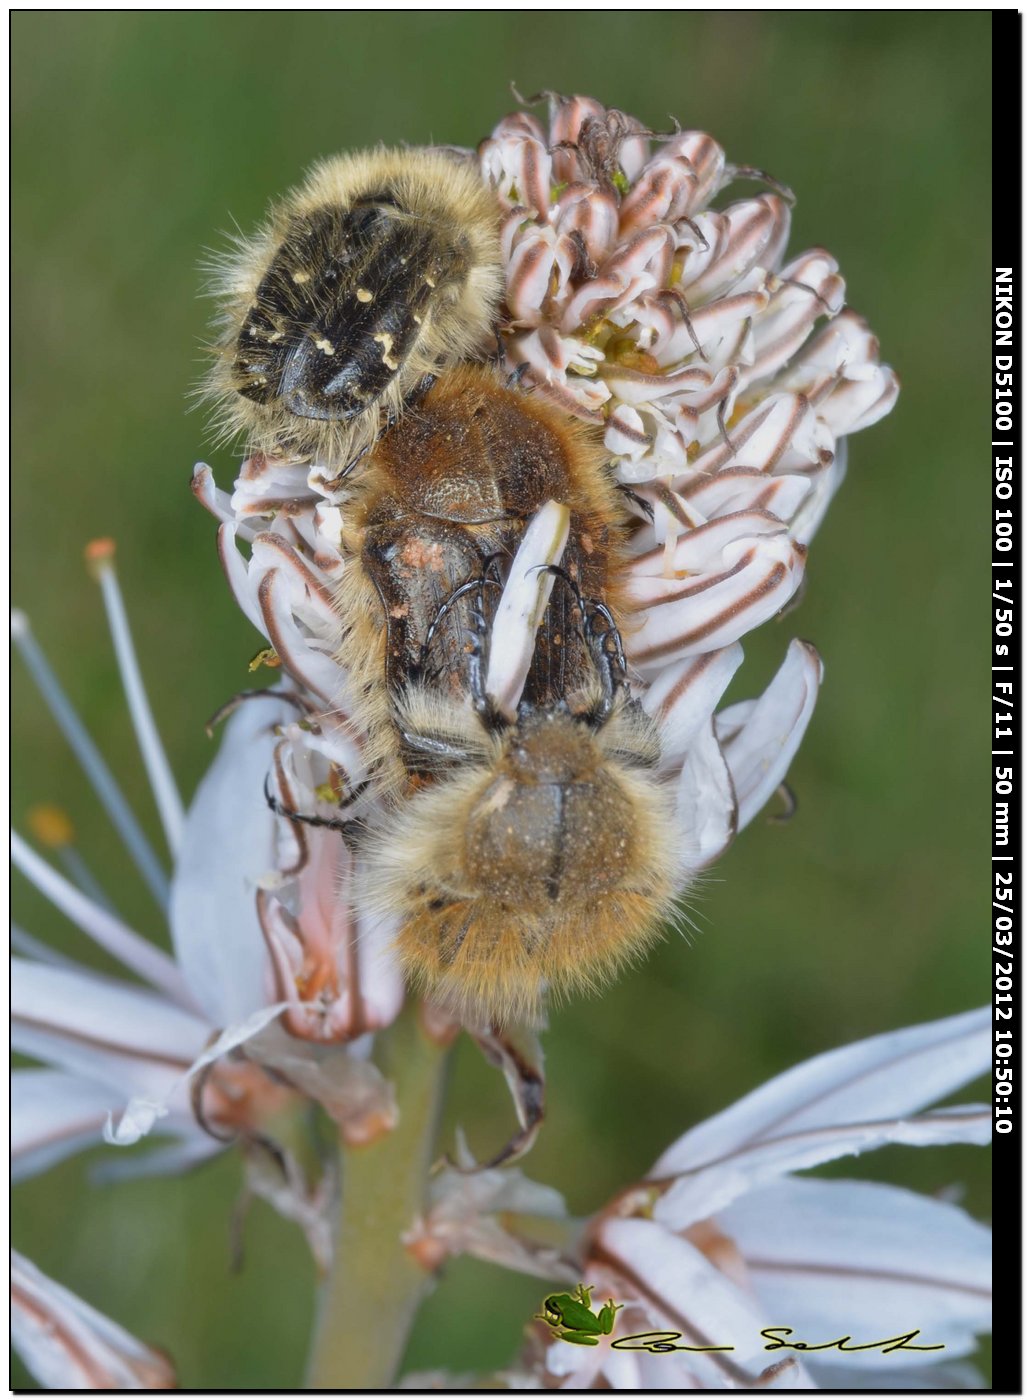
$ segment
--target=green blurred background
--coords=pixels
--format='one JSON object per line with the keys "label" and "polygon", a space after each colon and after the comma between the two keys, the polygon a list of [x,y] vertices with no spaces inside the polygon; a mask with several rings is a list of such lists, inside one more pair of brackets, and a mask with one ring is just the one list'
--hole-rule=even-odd
{"label": "green blurred background", "polygon": [[[197,298],[199,258],[235,220],[246,229],[313,158],[378,141],[475,143],[512,104],[509,87],[591,93],[660,127],[670,113],[717,136],[733,159],[768,169],[799,192],[791,248],[823,244],[839,258],[853,305],[868,317],[905,386],[893,417],[852,441],[850,477],[814,545],[802,608],[749,641],[745,690],[757,692],[796,633],[816,642],[828,666],[818,711],[791,774],[801,807],[790,825],[756,823],[717,867],[697,901],[692,946],[675,938],[601,999],[559,1010],[547,1037],[550,1119],[527,1167],[585,1213],[643,1170],[676,1134],[796,1060],[854,1038],[963,1010],[987,997],[987,497],[979,466],[987,435],[991,18],[985,14],[632,14],[583,11],[571,14],[15,14],[14,19],[14,594],[155,839],[160,839],[122,704],[98,594],[81,566],[84,543],[111,534],[161,732],[186,795],[212,757],[202,722],[242,682],[258,638],[231,603],[214,556],[213,525],[187,489],[192,462],[206,455],[223,486],[234,475],[231,453],[210,454],[201,413],[186,411],[208,308]],[[16,1191],[13,1240],[48,1272],[176,1359],[182,1384],[250,1388],[299,1383],[313,1299],[312,1268],[298,1235],[259,1204],[251,1214],[245,1270],[229,1273],[228,1222],[240,1179],[232,1157],[185,1179],[94,1189],[79,1158]],[[150,906],[19,663],[14,666],[14,819],[39,799],[64,803],[80,829],[82,848],[128,918],[161,940]],[[408,1361],[465,1370],[508,1362],[542,1291],[536,1282],[457,1261],[422,1313]],[[835,1174],[877,1176],[933,1192],[960,1182],[972,1212],[988,1217],[986,1154],[955,1148],[878,1153]],[[449,1112],[483,1154],[505,1138],[511,1110],[498,1078],[465,1046],[458,1055]],[[34,933],[89,959],[83,940],[17,878],[14,913]]]}

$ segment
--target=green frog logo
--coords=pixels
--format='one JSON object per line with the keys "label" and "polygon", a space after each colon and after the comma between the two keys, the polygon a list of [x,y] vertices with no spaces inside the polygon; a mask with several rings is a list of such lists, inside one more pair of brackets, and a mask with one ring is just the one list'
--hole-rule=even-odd
{"label": "green frog logo", "polygon": [[548,1295],[543,1301],[542,1311],[534,1316],[548,1325],[556,1339],[583,1346],[598,1346],[600,1336],[612,1334],[616,1315],[623,1305],[616,1305],[611,1298],[597,1313],[592,1311],[591,1296],[593,1288],[580,1284],[574,1292]]}

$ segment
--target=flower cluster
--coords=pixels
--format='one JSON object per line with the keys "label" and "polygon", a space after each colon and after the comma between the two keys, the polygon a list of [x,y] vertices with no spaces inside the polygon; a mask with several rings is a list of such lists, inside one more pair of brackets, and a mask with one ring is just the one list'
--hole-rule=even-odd
{"label": "flower cluster", "polygon": [[626,484],[665,479],[675,494],[709,517],[691,498],[727,473],[718,494],[744,487],[743,474],[806,478],[806,488],[779,489],[778,500],[793,497],[778,513],[788,521],[802,507],[801,533],[808,538],[839,480],[838,448],[843,437],[885,416],[895,401],[898,385],[891,370],[878,364],[877,344],[860,318],[844,308],[845,284],[831,255],[816,248],[785,260],[792,196],[781,188],[713,210],[711,201],[740,178],[769,180],[758,171],[730,164],[718,143],[701,131],[645,132],[638,121],[589,98],[549,95],[549,125],[522,111],[502,120],[480,150],[481,167],[507,211],[502,227],[507,269],[506,355],[511,366],[526,365],[530,380],[573,413],[603,427],[606,444]]}

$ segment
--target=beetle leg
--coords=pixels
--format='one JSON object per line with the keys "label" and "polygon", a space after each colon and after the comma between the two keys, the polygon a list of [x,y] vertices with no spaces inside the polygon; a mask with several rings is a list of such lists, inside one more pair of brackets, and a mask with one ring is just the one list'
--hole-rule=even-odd
{"label": "beetle leg", "polygon": [[618,483],[616,488],[628,500],[651,522],[656,518],[653,504],[623,483]]}
{"label": "beetle leg", "polygon": [[487,628],[483,597],[484,586],[493,580],[483,578],[476,581],[478,586],[478,606],[471,612],[471,620],[475,630],[468,632],[467,664],[468,668],[468,684],[473,706],[483,725],[491,734],[508,727],[509,721],[498,709],[486,691],[485,660]]}
{"label": "beetle leg", "polygon": [[[583,635],[591,654],[602,685],[602,693],[599,701],[583,717],[592,728],[599,729],[608,720],[613,710],[619,691],[627,689],[627,664],[618,627],[606,605],[591,599],[586,606],[586,617]],[[596,625],[597,617],[607,624],[603,628]]]}
{"label": "beetle leg", "polygon": [[[465,581],[451,592],[440,605],[425,635],[415,674],[420,675],[426,667],[431,646],[440,625],[460,599],[471,593],[476,592],[480,595],[484,586],[502,588],[499,580],[483,576]],[[486,563],[486,570],[491,566],[491,560]]]}
{"label": "beetle leg", "polygon": [[[264,794],[268,806],[277,816],[317,828],[324,828],[338,831],[344,834],[352,834],[361,824],[357,818],[327,818],[312,814],[305,814],[291,809],[274,796],[271,790],[270,774],[265,777]],[[354,792],[353,797],[357,796],[369,785],[363,782]]]}

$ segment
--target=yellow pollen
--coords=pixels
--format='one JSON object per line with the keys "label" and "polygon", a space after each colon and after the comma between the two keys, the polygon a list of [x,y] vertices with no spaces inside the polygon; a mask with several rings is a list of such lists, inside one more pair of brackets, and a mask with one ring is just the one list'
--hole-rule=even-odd
{"label": "yellow pollen", "polygon": [[366,304],[373,300],[373,293],[365,288],[358,288],[356,292],[356,297],[359,302]]}
{"label": "yellow pollen", "polygon": [[663,576],[668,579],[676,576],[674,561],[676,549],[677,537],[669,534],[664,542],[663,559]]}
{"label": "yellow pollen", "polygon": [[332,356],[335,352],[335,348],[331,342],[326,339],[318,339],[315,343],[316,347],[327,355]]}
{"label": "yellow pollen", "polygon": [[41,844],[52,849],[59,849],[73,844],[75,836],[74,828],[69,816],[64,809],[54,804],[43,803],[32,806],[27,815],[27,820],[30,831]]}
{"label": "yellow pollen", "polygon": [[310,280],[310,276],[309,272],[300,271],[292,273],[292,279],[295,284],[302,284],[307,282]]}
{"label": "yellow pollen", "polygon": [[273,669],[278,669],[282,663],[274,648],[268,647],[259,651],[249,663],[248,669],[251,673],[263,666]]}

